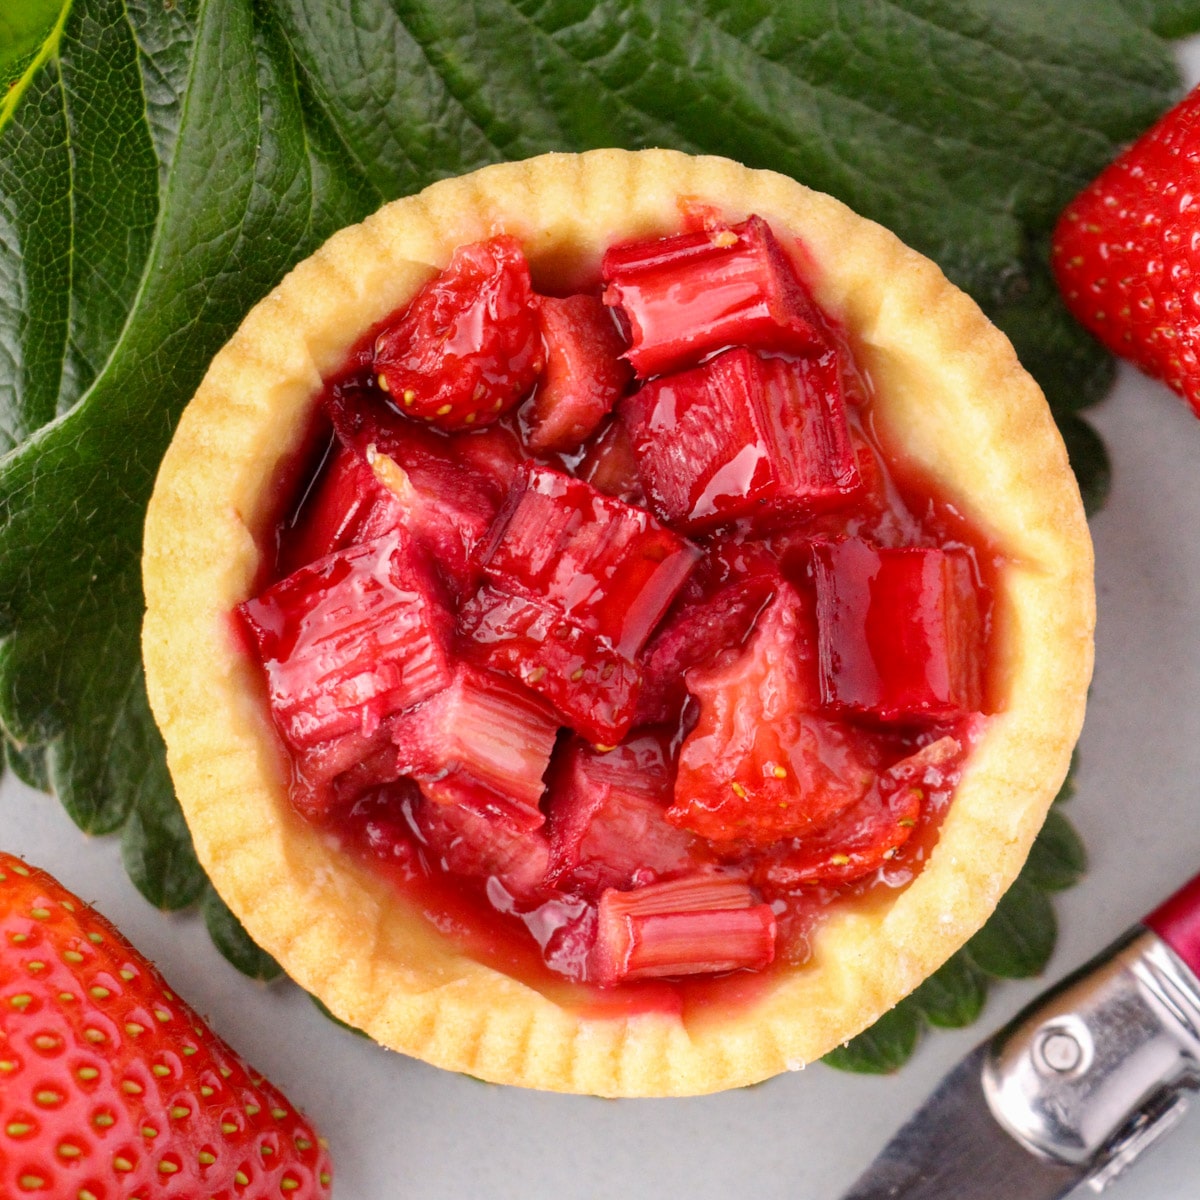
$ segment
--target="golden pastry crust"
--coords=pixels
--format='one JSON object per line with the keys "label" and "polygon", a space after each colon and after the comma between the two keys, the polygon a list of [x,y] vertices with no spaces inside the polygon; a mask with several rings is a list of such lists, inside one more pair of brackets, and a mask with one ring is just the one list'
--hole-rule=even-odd
{"label": "golden pastry crust", "polygon": [[[1004,338],[936,266],[833,199],[783,177],[715,158],[609,150],[502,165],[436,184],[337,234],[253,310],[210,367],[164,459],[146,522],[144,655],[151,703],[167,744],[170,769],[203,866],[251,935],[336,1014],[386,1045],[438,1065],[498,1082],[611,1096],[696,1094],[749,1084],[816,1059],[867,1026],[916,986],[981,926],[1019,870],[1062,778],[1080,728],[1091,670],[1094,611],[1091,545],[1073,473],[1045,402]],[[288,757],[271,723],[259,670],[242,645],[230,612],[255,589],[279,504],[273,487],[299,452],[321,387],[365,330],[408,301],[460,246],[504,231],[520,238],[540,285],[586,277],[611,242],[678,230],[680,197],[694,197],[735,220],[754,212],[800,240],[811,261],[805,274],[819,304],[849,330],[860,365],[872,379],[887,440],[924,471],[1006,559],[998,582],[1000,710],[973,751],[931,857],[912,885],[896,895],[836,911],[821,929],[807,965],[770,973],[758,998],[725,1011],[598,1017],[575,1011],[455,951],[372,870],[358,866],[288,804]]]}

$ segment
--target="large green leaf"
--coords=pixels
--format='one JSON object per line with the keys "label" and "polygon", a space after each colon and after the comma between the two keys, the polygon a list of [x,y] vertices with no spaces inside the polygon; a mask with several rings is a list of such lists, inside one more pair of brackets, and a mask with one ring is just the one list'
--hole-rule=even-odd
{"label": "large green leaf", "polygon": [[[461,0],[65,0],[20,0],[0,18],[0,72],[23,72],[0,107],[0,718],[15,771],[55,790],[81,827],[122,833],[124,858],[137,885],[159,905],[185,904],[205,887],[168,783],[160,740],[148,714],[138,657],[140,529],[153,475],[178,415],[211,357],[255,301],[328,234],[389,198],[487,162],[555,149],[657,145],[728,154],[836,194],[934,257],[1008,330],[1064,419],[1107,386],[1108,359],[1069,323],[1047,276],[1044,245],[1055,213],[1119,146],[1168,106],[1179,86],[1166,35],[1200,28],[1199,5],[1173,0],[798,0],[785,6],[763,0]],[[1103,463],[1083,423],[1070,425],[1080,462]]]}

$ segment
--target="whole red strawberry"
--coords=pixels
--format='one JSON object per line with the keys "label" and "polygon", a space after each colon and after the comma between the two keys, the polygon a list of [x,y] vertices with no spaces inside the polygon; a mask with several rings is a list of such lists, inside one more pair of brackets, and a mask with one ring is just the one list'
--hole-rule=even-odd
{"label": "whole red strawberry", "polygon": [[1112,350],[1168,384],[1200,415],[1200,92],[1198,88],[1132,145],[1067,206],[1052,237],[1052,265],[1068,307],[1079,321]]}
{"label": "whole red strawberry", "polygon": [[171,992],[158,972],[106,921],[42,871],[0,851],[0,1195],[7,1200],[42,1196],[62,1200],[147,1200],[172,1196],[183,1200],[328,1197],[330,1190],[329,1156],[312,1129],[276,1089],[256,1075]]}

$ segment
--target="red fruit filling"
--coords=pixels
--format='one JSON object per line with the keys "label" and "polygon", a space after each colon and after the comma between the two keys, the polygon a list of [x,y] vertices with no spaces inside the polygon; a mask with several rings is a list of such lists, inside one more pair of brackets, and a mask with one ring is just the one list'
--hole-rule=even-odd
{"label": "red fruit filling", "polygon": [[548,883],[567,892],[596,895],[606,888],[629,888],[687,872],[708,860],[694,837],[667,822],[666,810],[672,799],[675,771],[669,736],[661,730],[649,730],[608,751],[599,751],[574,738],[562,750],[547,801],[550,854]]}
{"label": "red fruit filling", "polygon": [[641,676],[634,659],[699,557],[699,551],[657,523],[646,511],[604,495],[585,482],[531,462],[521,468],[508,502],[479,558],[487,582],[463,608],[459,627],[472,644],[469,649],[495,670],[506,672],[549,700],[564,722],[594,741],[619,742],[632,725]]}
{"label": "red fruit filling", "polygon": [[449,684],[396,719],[390,732],[397,752],[396,764],[400,774],[417,781],[423,794],[435,803],[452,807],[468,795],[532,830],[545,820],[538,806],[543,792],[543,779],[559,728],[547,709],[530,692],[491,672],[460,663]]}
{"label": "red fruit filling", "polygon": [[879,441],[869,414],[874,400],[834,322],[818,310],[765,221],[740,224],[612,248],[604,257],[605,309],[593,291],[560,298],[536,295],[520,247],[508,236],[461,248],[445,271],[358,349],[321,399],[330,432],[320,466],[301,481],[291,515],[280,528],[275,580],[238,610],[264,671],[272,717],[293,760],[292,801],[387,873],[433,922],[493,965],[548,987],[554,976],[635,995],[660,979],[687,990],[687,980],[803,961],[811,928],[826,907],[907,884],[930,849],[986,708],[992,559],[983,543]]}

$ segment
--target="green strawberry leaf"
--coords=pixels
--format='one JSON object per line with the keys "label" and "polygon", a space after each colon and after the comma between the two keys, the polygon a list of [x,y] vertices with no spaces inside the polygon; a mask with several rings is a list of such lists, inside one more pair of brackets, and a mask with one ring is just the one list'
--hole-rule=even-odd
{"label": "green strawberry leaf", "polygon": [[858,1073],[880,1074],[895,1071],[906,1063],[916,1048],[923,1030],[923,1016],[918,1008],[906,1002],[898,1005],[887,1012],[869,1028],[853,1039],[825,1055],[822,1061],[836,1069]]}
{"label": "green strawberry leaf", "polygon": [[1151,29],[1160,36],[1166,38],[1179,38],[1200,30],[1200,0],[1123,0],[1125,6],[1136,21]]}
{"label": "green strawberry leaf", "polygon": [[1027,861],[1025,872],[1030,883],[1047,892],[1064,890],[1075,885],[1085,872],[1087,864],[1086,853],[1081,838],[1059,809],[1055,808],[1050,811]]}
{"label": "green strawberry leaf", "polygon": [[360,1029],[340,1019],[315,995],[309,993],[309,998],[320,1013],[329,1020],[355,1036],[369,1040],[369,1035]]}
{"label": "green strawberry leaf", "polygon": [[1056,418],[1068,452],[1069,459],[1078,479],[1085,510],[1090,517],[1104,507],[1111,485],[1112,471],[1108,451],[1095,429],[1075,413],[1059,414]]}
{"label": "green strawberry leaf", "polygon": [[[23,73],[0,104],[0,721],[7,765],[23,779],[55,792],[82,829],[121,833],[124,863],[141,891],[164,908],[189,903],[207,890],[174,799],[145,696],[138,651],[141,523],[155,471],[178,416],[213,354],[257,299],[329,234],[390,198],[489,162],[556,149],[658,145],[729,155],[832,192],[932,256],[1009,332],[1051,397],[1095,504],[1108,466],[1095,434],[1074,414],[1107,388],[1109,361],[1070,324],[1051,284],[1043,248],[1056,212],[1109,158],[1171,103],[1180,85],[1167,37],[1200,28],[1198,4],[1144,0],[1045,1],[843,0],[712,0],[664,8],[648,0],[480,0],[470,5],[357,0],[352,7],[319,0],[182,0],[142,6],[119,0],[20,0],[0,17],[0,74]],[[980,968],[1030,965],[1052,939],[1052,912],[1034,899],[1072,874],[1079,857],[1061,832],[1023,898],[1009,902],[1007,934],[983,936]],[[875,1061],[897,1062],[923,1024],[963,1020],[977,1002],[976,977],[958,965],[925,989],[917,1017],[892,1016]],[[206,906],[218,945],[254,975],[266,970],[208,898]],[[1013,949],[1008,940],[1028,917],[1044,924]]]}
{"label": "green strawberry leaf", "polygon": [[0,107],[4,104],[8,93],[32,63],[52,36],[52,31],[64,7],[64,0],[9,0],[0,16]]}
{"label": "green strawberry leaf", "polygon": [[245,975],[265,982],[277,978],[282,972],[280,965],[251,939],[240,922],[212,887],[207,886],[202,901],[202,909],[209,934],[226,959]]}
{"label": "green strawberry leaf", "polygon": [[987,988],[987,977],[973,962],[968,952],[963,950],[953,955],[941,968],[921,984],[913,994],[913,1007],[922,1014],[931,1025],[944,1028],[960,1028],[970,1025],[978,1018],[986,1002]]}

